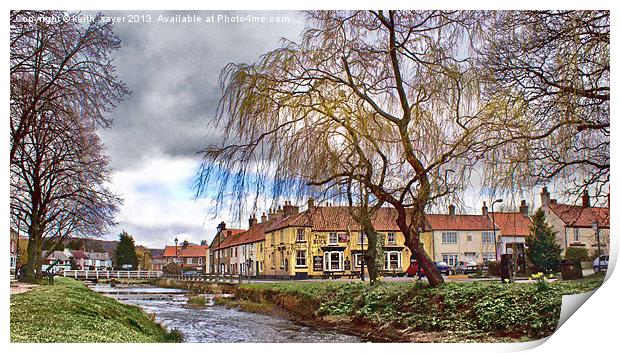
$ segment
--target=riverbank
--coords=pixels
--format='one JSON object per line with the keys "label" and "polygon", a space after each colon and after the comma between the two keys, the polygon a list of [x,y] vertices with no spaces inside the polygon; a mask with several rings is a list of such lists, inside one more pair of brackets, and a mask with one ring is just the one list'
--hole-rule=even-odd
{"label": "riverbank", "polygon": [[10,342],[76,342],[89,343],[110,342],[119,343],[142,342],[181,342],[183,337],[176,331],[168,331],[162,326],[156,323],[141,308],[123,304],[113,299],[94,292],[78,281],[67,278],[56,278],[53,285],[42,285],[25,293],[10,295]]}
{"label": "riverbank", "polygon": [[490,281],[478,282],[447,283],[439,288],[430,288],[424,283],[383,283],[372,287],[364,283],[320,282],[288,282],[243,284],[235,290],[236,299],[218,299],[218,303],[243,310],[284,317],[311,325],[331,328],[365,337],[377,341],[406,342],[510,342],[535,340],[551,335],[555,330],[559,319],[562,295],[574,294],[593,290],[600,286],[604,278],[602,273],[573,281],[504,284]]}

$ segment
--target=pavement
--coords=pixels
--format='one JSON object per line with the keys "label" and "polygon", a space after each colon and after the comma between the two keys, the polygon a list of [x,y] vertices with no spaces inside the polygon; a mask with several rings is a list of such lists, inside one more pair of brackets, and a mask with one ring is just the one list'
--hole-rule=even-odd
{"label": "pavement", "polygon": [[[470,278],[466,275],[455,275],[447,276],[443,275],[444,281],[447,282],[462,282],[485,281],[500,281],[499,277]],[[418,279],[417,277],[383,277],[380,281],[389,282],[395,282],[400,283],[404,282],[427,281],[426,277],[422,277],[422,279]],[[347,277],[341,277],[343,278],[327,279],[316,278],[312,279],[296,280],[302,282],[322,282],[326,281],[345,282],[361,282],[360,278],[351,279]],[[536,281],[527,277],[515,277],[515,283],[532,283]],[[249,282],[271,283],[278,282],[282,282],[282,280],[253,279]],[[583,277],[594,274],[593,269],[583,269]],[[553,282],[561,278],[550,278],[548,281]],[[365,281],[369,281],[367,277]],[[247,283],[244,278],[244,283]]]}
{"label": "pavement", "polygon": [[16,294],[18,294],[26,292],[32,289],[37,287],[38,285],[34,284],[30,284],[18,282],[12,282],[10,286],[10,293],[11,295]]}

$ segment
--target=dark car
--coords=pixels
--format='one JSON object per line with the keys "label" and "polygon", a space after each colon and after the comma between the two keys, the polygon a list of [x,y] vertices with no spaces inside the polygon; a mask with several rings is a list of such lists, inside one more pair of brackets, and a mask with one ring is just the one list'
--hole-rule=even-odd
{"label": "dark car", "polygon": [[448,275],[450,274],[451,270],[451,268],[446,262],[442,261],[438,261],[434,262],[435,267],[439,270],[439,272],[447,276]]}

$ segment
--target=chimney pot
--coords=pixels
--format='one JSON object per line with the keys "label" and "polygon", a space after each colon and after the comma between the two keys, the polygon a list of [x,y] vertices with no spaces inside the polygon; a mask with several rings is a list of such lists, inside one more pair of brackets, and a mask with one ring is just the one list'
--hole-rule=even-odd
{"label": "chimney pot", "polygon": [[525,216],[528,216],[529,214],[529,208],[527,205],[525,200],[521,200],[521,204],[519,208],[520,213]]}
{"label": "chimney pot", "polygon": [[543,187],[541,194],[541,205],[544,206],[548,206],[550,203],[550,195],[548,191],[547,187]]}
{"label": "chimney pot", "polygon": [[482,214],[483,215],[487,215],[488,213],[488,208],[485,201],[483,201]]}
{"label": "chimney pot", "polygon": [[585,207],[590,207],[590,199],[588,189],[584,190],[582,197],[582,206]]}
{"label": "chimney pot", "polygon": [[265,223],[266,222],[268,218],[266,214],[265,213],[264,211],[261,216],[261,223]]}
{"label": "chimney pot", "polygon": [[307,205],[308,209],[311,209],[315,207],[315,202],[314,198],[310,197],[307,202]]}
{"label": "chimney pot", "polygon": [[456,212],[455,214],[455,207],[452,203],[450,206],[449,204],[449,215],[451,216],[455,216]]}

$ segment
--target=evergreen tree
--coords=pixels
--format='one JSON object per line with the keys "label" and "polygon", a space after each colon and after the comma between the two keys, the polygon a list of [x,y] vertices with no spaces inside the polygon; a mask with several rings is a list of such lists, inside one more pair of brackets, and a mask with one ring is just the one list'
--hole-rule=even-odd
{"label": "evergreen tree", "polygon": [[137,268],[137,263],[138,261],[133,237],[124,231],[119,235],[119,243],[116,249],[116,262],[118,267],[130,264],[134,270]]}
{"label": "evergreen tree", "polygon": [[530,228],[530,237],[525,241],[528,247],[527,254],[530,260],[539,271],[546,272],[556,270],[559,266],[561,259],[561,250],[560,246],[556,241],[556,233],[550,225],[546,221],[545,213],[541,208],[533,215],[532,224]]}

